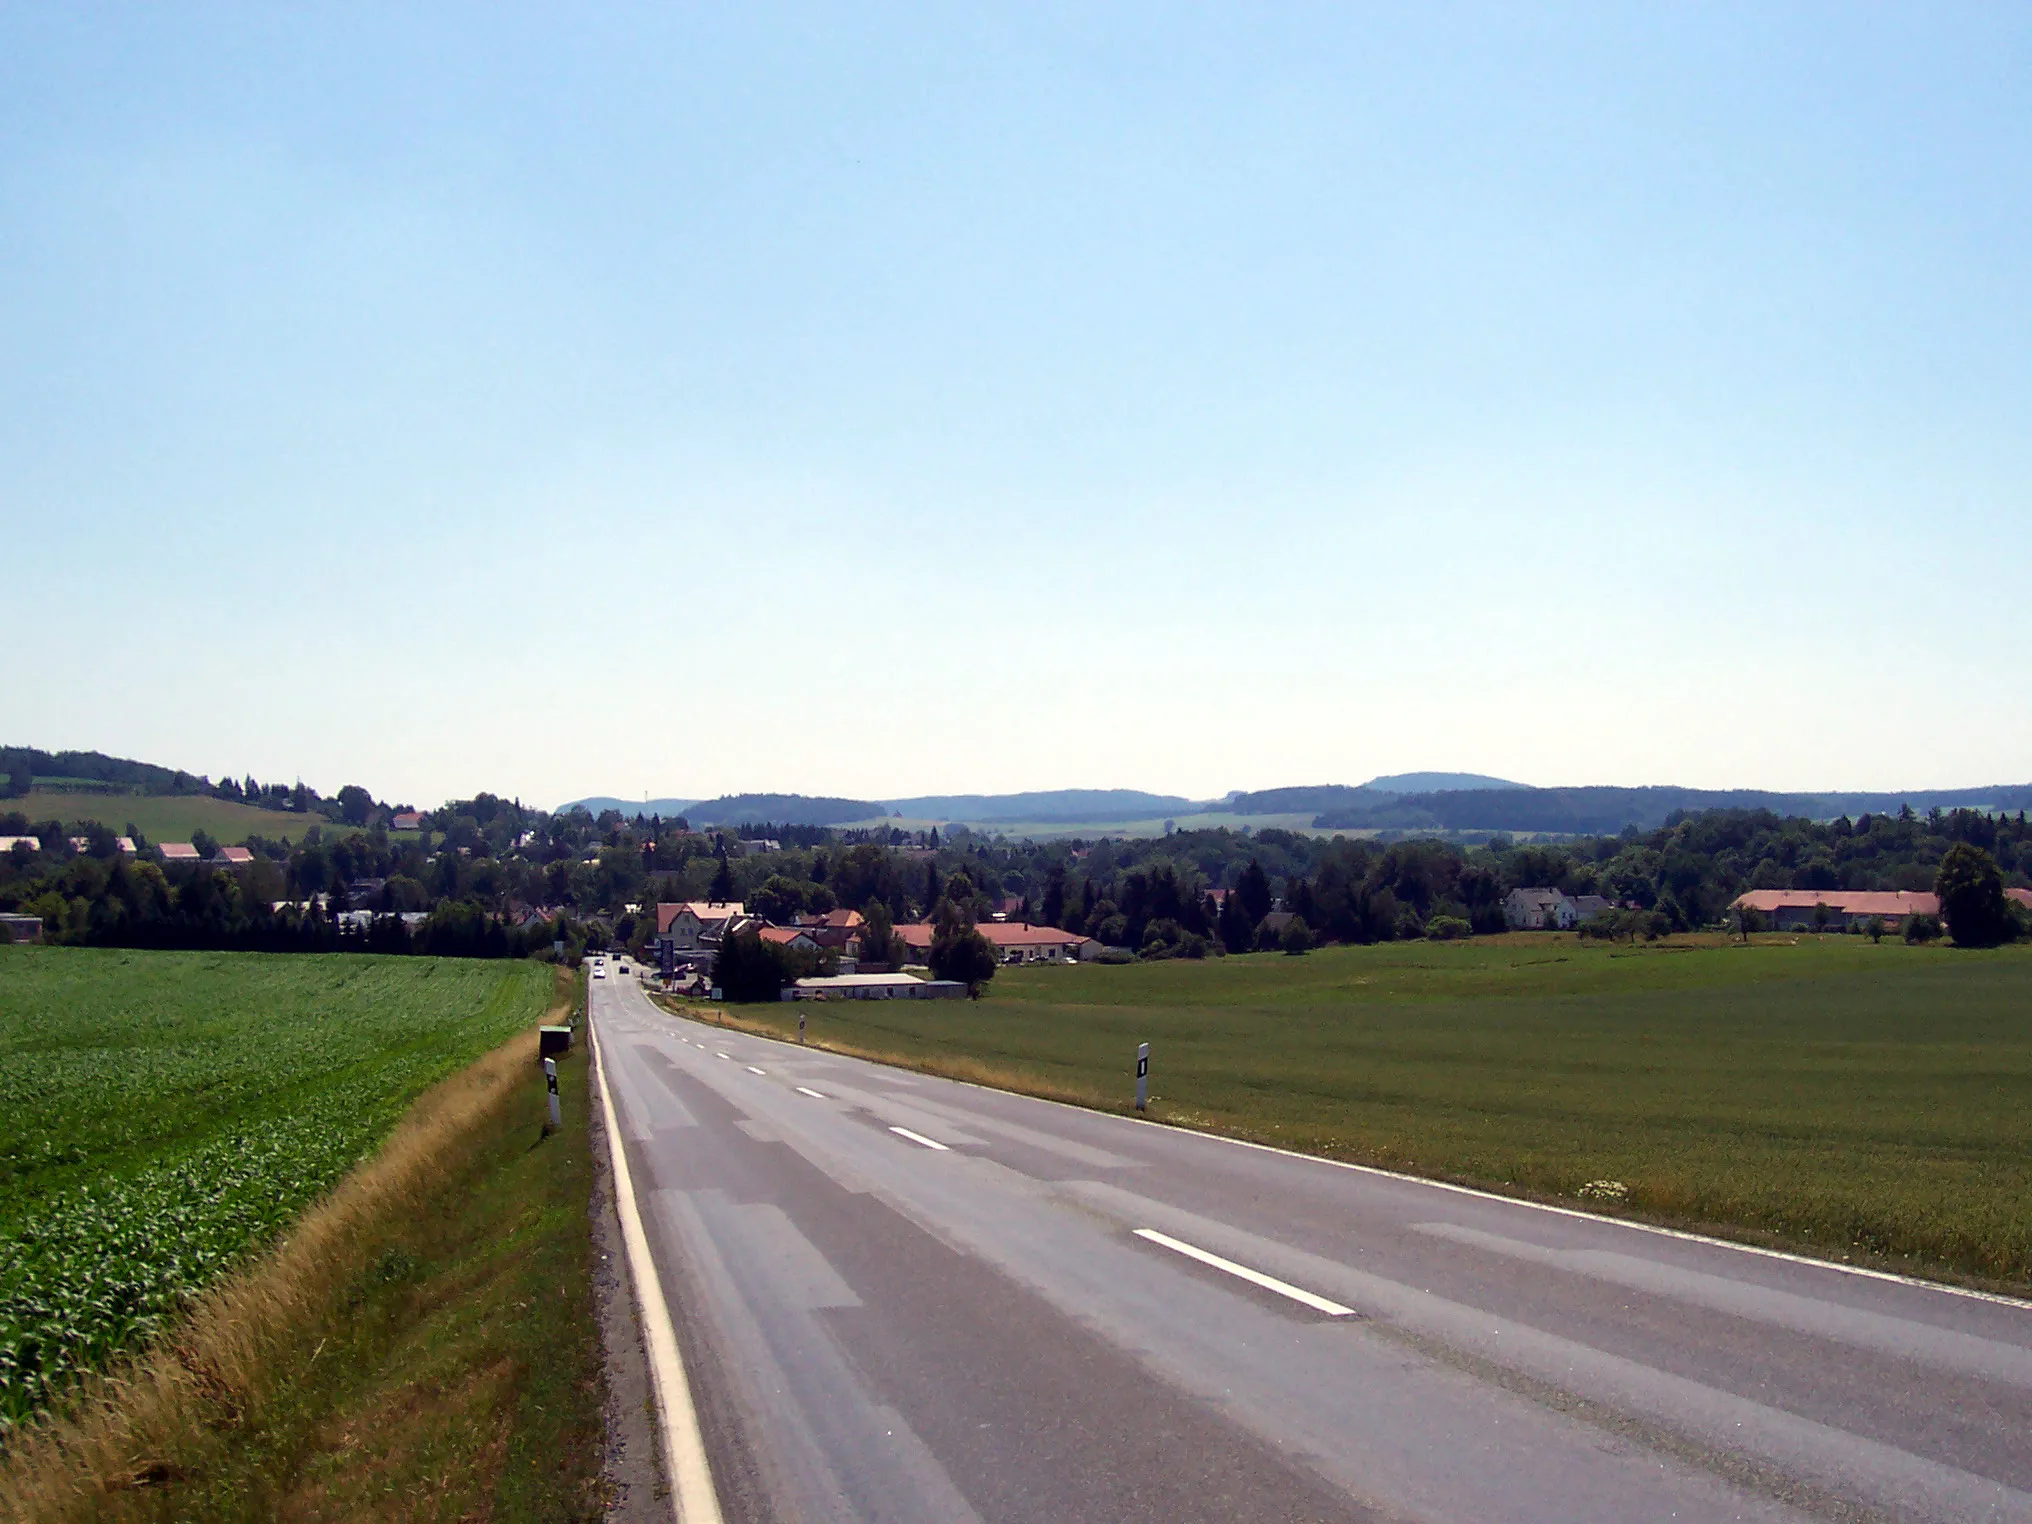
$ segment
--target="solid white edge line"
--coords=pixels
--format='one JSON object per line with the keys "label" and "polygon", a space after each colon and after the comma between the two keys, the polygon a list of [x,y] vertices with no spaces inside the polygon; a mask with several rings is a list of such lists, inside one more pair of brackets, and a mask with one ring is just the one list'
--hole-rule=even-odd
{"label": "solid white edge line", "polygon": [[[2016,1297],[1722,1238],[1523,1198],[1384,1168],[1335,1159],[1211,1131],[1088,1107],[848,1054],[834,1056],[1047,1106],[1078,1111],[1084,1116],[1154,1128],[1169,1133],[1269,1153],[1288,1158],[1575,1219],[1867,1279],[2024,1310],[2032,1310],[2032,1298]],[[753,1034],[788,1046],[790,1040]]]}
{"label": "solid white edge line", "polygon": [[680,1348],[642,1222],[608,1085],[602,1048],[590,1009],[587,1024],[592,1041],[625,1251],[641,1310],[667,1463],[673,1483],[671,1502],[677,1524],[721,1524],[722,1518]]}
{"label": "solid white edge line", "polygon": [[1355,1310],[1157,1231],[1145,1228],[1134,1229],[1136,1236],[1333,1317],[1354,1316]]}
{"label": "solid white edge line", "polygon": [[929,1149],[937,1151],[949,1151],[948,1146],[904,1127],[891,1125],[889,1129],[892,1132]]}
{"label": "solid white edge line", "polygon": [[795,1089],[800,1093],[812,1098],[819,1099],[826,1099],[824,1095],[817,1091],[804,1086],[796,1086]]}
{"label": "solid white edge line", "polygon": [[[1479,1188],[1306,1153],[1250,1140],[1183,1127],[1167,1129],[1244,1148],[1513,1206],[1795,1264],[2024,1310],[2032,1309],[2032,1300],[1779,1250],[1628,1219],[1610,1217],[1573,1208],[1509,1196]],[[1165,1129],[1167,1124],[1135,1118],[1120,1119]]]}

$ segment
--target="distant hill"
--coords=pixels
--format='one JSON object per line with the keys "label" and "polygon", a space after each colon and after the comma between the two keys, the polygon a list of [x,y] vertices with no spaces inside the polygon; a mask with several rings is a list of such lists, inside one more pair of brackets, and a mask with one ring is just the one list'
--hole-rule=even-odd
{"label": "distant hill", "polygon": [[1465,790],[1508,790],[1523,789],[1531,786],[1489,776],[1471,773],[1416,772],[1376,777],[1360,787],[1370,791],[1400,795]]}
{"label": "distant hill", "polygon": [[0,772],[10,776],[15,794],[26,792],[36,779],[48,780],[64,791],[128,791],[156,794],[204,793],[208,785],[202,779],[187,772],[94,751],[62,751],[53,753],[30,747],[0,747]]}
{"label": "distant hill", "polygon": [[1069,789],[993,795],[921,796],[886,801],[886,808],[907,818],[975,822],[1016,821],[1046,823],[1116,822],[1188,813],[1205,807],[1181,796],[1169,796],[1124,789]]}
{"label": "distant hill", "polygon": [[1306,813],[1337,815],[1385,806],[1396,797],[1457,790],[1526,790],[1531,786],[1478,774],[1425,772],[1380,776],[1361,786],[1327,785],[1287,787],[1233,794],[1226,808],[1238,814],[1251,815]]}
{"label": "distant hill", "polygon": [[693,825],[737,825],[745,823],[770,823],[790,825],[827,826],[863,821],[891,813],[881,802],[830,797],[810,797],[794,794],[738,794],[695,803],[683,812]]}
{"label": "distant hill", "polygon": [[576,808],[583,808],[595,817],[608,810],[614,810],[629,818],[636,815],[670,817],[684,816],[698,802],[694,800],[668,798],[645,800],[631,800],[605,796],[591,796],[559,805],[554,813],[566,813]]}
{"label": "distant hill", "polygon": [[1452,790],[1405,795],[1377,795],[1347,800],[1320,813],[1313,824],[1322,829],[1473,830],[1569,834],[1612,834],[1631,826],[1654,830],[1674,813],[1724,809],[1766,809],[1781,815],[1820,819],[1867,813],[1896,813],[1902,805],[1919,812],[1960,807],[2015,811],[2032,807],[2032,785],[1997,785],[1979,788],[1896,792],[1785,793],[1753,790],[1704,790],[1665,786],[1633,788],[1601,787]]}
{"label": "distant hill", "polygon": [[1674,813],[1726,808],[1767,809],[1779,814],[1826,820],[1844,814],[1896,812],[1902,803],[1921,813],[1933,808],[2032,809],[2032,785],[1898,792],[1784,792],[1753,790],[1704,790],[1670,786],[1541,788],[1473,773],[1420,772],[1380,776],[1361,786],[1326,784],[1243,791],[1212,803],[1130,789],[1072,789],[1010,793],[902,797],[879,801],[784,794],[738,794],[701,802],[681,799],[638,801],[599,796],[573,802],[596,814],[603,810],[687,818],[695,825],[781,824],[837,826],[898,814],[907,819],[1032,826],[1126,825],[1213,812],[1244,817],[1284,816],[1310,819],[1314,828],[1612,835],[1630,825],[1653,830]]}
{"label": "distant hill", "polygon": [[1317,785],[1278,788],[1233,794],[1227,804],[1227,810],[1244,815],[1257,815],[1329,812],[1356,809],[1384,802],[1387,797],[1374,794],[1365,789],[1346,785]]}
{"label": "distant hill", "polygon": [[595,815],[612,808],[626,815],[684,816],[696,824],[778,823],[808,825],[837,825],[899,814],[908,819],[975,823],[1018,822],[1057,824],[1128,821],[1185,814],[1208,807],[1183,797],[1123,789],[1069,789],[1012,793],[906,797],[878,801],[780,794],[740,794],[703,801],[681,799],[631,800],[595,795],[558,806],[559,813],[580,806]]}

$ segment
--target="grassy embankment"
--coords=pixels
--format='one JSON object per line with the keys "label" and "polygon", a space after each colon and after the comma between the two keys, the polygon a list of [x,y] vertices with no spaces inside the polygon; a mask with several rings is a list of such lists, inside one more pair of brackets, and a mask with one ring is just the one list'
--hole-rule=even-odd
{"label": "grassy embankment", "polygon": [[53,819],[67,825],[96,819],[120,835],[130,823],[138,827],[153,845],[168,841],[188,842],[200,828],[225,844],[238,843],[250,835],[295,841],[316,825],[328,835],[354,828],[334,825],[322,816],[262,809],[205,795],[151,795],[93,792],[32,791],[23,798],[6,802],[0,809],[23,812],[33,823]]}
{"label": "grassy embankment", "polygon": [[[1901,1268],[2032,1287],[2032,948],[1972,952],[1845,937],[1761,938],[1746,948],[1709,939],[1613,949],[1558,935],[1522,935],[1453,944],[1402,944],[1147,965],[1002,970],[981,1003],[842,1003],[808,1006],[812,1041],[914,1067],[1119,1111],[1129,1107],[1135,1044],[1153,1043],[1153,1117],[1319,1153],[1614,1210]],[[794,1036],[796,1013],[788,1006],[729,1008],[725,1020]],[[1617,1180],[1630,1194],[1620,1205],[1578,1198],[1583,1185]]]}
{"label": "grassy embankment", "polygon": [[[592,1302],[585,1066],[576,1055],[561,1067],[567,1127],[543,1137],[543,1086],[529,1029],[550,998],[569,1003],[573,988],[537,965],[10,949],[0,960],[0,1030],[18,1050],[24,1007],[48,1019],[73,1011],[72,1053],[113,1054],[112,1068],[188,1074],[165,1054],[227,1042],[261,1053],[275,1082],[265,1096],[251,1072],[226,1077],[218,1104],[318,1133],[334,1123],[321,1101],[335,1092],[357,1100],[362,1069],[399,1094],[372,1133],[378,1147],[264,1248],[224,1259],[204,1290],[186,1286],[113,1365],[113,1380],[65,1371],[48,1412],[10,1434],[0,1465],[0,1514],[12,1518],[250,1519],[292,1517],[573,1519],[597,1514],[600,1355]],[[203,1160],[207,1150],[170,1143],[153,1154],[97,1149],[103,1182],[146,1181],[168,1156]],[[216,1178],[192,1206],[233,1219],[240,1179]],[[117,1292],[134,1245],[109,1242],[94,1285]],[[307,1063],[295,1017],[321,1018],[331,1040]],[[73,1181],[44,1192],[37,1220],[84,1193]],[[36,1260],[15,1252],[0,1274],[17,1280]],[[129,1095],[124,1103],[144,1132],[156,1120]],[[206,1108],[205,1086],[184,1085],[184,1102]],[[93,1011],[90,996],[125,1008]]]}

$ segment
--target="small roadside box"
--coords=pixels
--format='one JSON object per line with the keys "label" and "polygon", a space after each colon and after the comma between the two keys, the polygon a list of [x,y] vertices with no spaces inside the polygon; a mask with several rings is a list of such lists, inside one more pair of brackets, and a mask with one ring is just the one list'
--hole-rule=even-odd
{"label": "small roadside box", "polygon": [[569,1053],[571,1047],[572,1029],[568,1026],[543,1025],[539,1027],[539,1059]]}

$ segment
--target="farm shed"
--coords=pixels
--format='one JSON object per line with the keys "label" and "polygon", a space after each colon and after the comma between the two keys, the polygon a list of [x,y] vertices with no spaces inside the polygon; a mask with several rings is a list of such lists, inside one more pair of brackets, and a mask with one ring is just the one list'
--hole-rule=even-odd
{"label": "farm shed", "polygon": [[871,1000],[957,998],[966,994],[966,986],[958,981],[921,979],[911,974],[856,974],[802,978],[783,993],[785,999],[848,999]]}
{"label": "farm shed", "polygon": [[1912,891],[1752,890],[1735,900],[1735,908],[1763,914],[1773,930],[1813,930],[1817,925],[1843,930],[1877,916],[1890,929],[1899,929],[1909,915],[1920,914],[1938,917],[1941,903],[1934,894]]}

